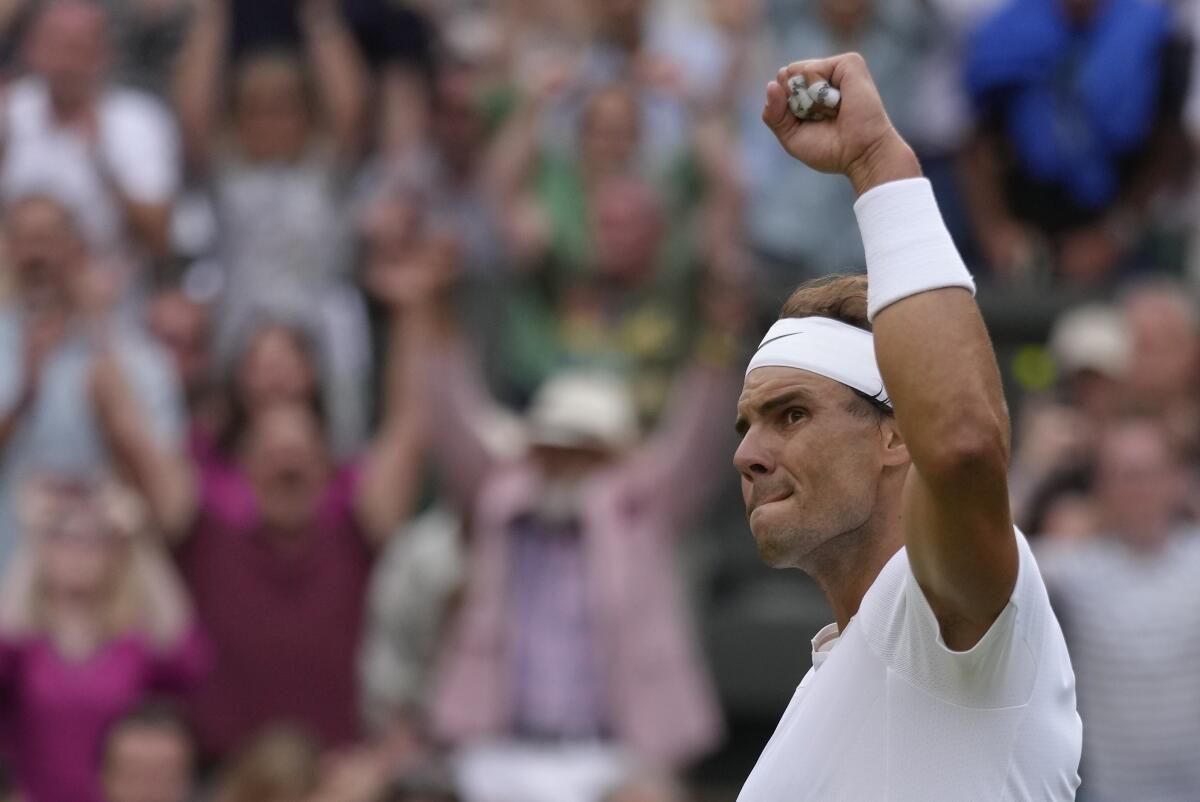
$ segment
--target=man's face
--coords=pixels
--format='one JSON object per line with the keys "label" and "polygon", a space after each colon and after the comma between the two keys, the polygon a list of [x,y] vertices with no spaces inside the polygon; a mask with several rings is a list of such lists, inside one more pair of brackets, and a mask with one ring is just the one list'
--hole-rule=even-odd
{"label": "man's face", "polygon": [[192,789],[192,758],[190,745],[183,734],[166,727],[133,727],[115,733],[109,747],[103,775],[105,797],[108,802],[186,802],[190,797]]}
{"label": "man's face", "polygon": [[151,302],[148,315],[148,322],[151,333],[170,354],[185,390],[191,397],[203,387],[211,368],[211,355],[209,347],[209,315],[205,306],[190,299],[180,291],[172,290],[159,295]]}
{"label": "man's face", "polygon": [[884,461],[884,434],[877,418],[852,411],[858,400],[848,388],[830,379],[805,371],[782,367],[762,367],[748,374],[738,405],[738,429],[743,439],[734,456],[752,532],[763,560],[773,567],[808,567],[824,545],[839,536],[862,527],[872,516]]}
{"label": "man's face", "polygon": [[1194,390],[1200,353],[1195,322],[1189,309],[1177,298],[1165,293],[1148,291],[1127,302],[1125,310],[1133,341],[1133,357],[1130,363],[1129,382],[1136,399],[1151,406],[1189,394]]}
{"label": "man's face", "polygon": [[609,176],[624,174],[630,169],[640,143],[640,130],[639,111],[636,98],[624,88],[612,87],[601,91],[590,99],[584,111],[579,134],[579,149],[582,162],[589,171],[598,175]]}
{"label": "man's face", "polygon": [[101,83],[108,65],[109,53],[108,20],[99,4],[80,2],[68,2],[54,5],[42,14],[31,33],[27,57],[31,68],[45,80],[52,96],[58,103],[69,106],[76,106],[91,100]]}
{"label": "man's face", "polygon": [[234,121],[240,149],[246,158],[255,163],[293,160],[303,153],[310,134],[310,113],[305,94],[303,77],[298,65],[280,57],[264,56],[240,66],[235,85]]}
{"label": "man's face", "polygon": [[316,373],[309,356],[292,332],[280,326],[268,325],[256,332],[247,347],[238,369],[237,381],[240,400],[250,417],[255,417],[262,410],[279,403],[302,403],[318,391]]}
{"label": "man's face", "polygon": [[1107,527],[1134,545],[1155,545],[1150,540],[1160,537],[1169,529],[1182,504],[1184,488],[1183,475],[1172,454],[1166,434],[1153,423],[1137,421],[1119,423],[1102,437],[1097,450],[1096,494]]}
{"label": "man's face", "polygon": [[650,189],[634,180],[617,179],[606,182],[597,193],[594,204],[593,217],[596,266],[603,274],[626,281],[636,281],[646,278],[652,272],[662,244],[661,212]]}
{"label": "man's face", "polygon": [[262,524],[274,531],[289,534],[300,534],[311,523],[328,476],[328,458],[319,424],[314,414],[300,404],[281,402],[261,412],[252,423],[244,453],[244,468],[254,491]]}
{"label": "man's face", "polygon": [[82,247],[67,213],[57,204],[47,199],[36,198],[20,202],[9,211],[5,220],[5,247],[18,289],[27,305],[36,307],[46,303],[65,303],[70,295],[71,274],[79,265]]}

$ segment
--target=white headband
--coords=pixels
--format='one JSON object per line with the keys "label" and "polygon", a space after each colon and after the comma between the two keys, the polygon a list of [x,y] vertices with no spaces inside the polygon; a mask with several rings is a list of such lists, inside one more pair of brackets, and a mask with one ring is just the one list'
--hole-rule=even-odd
{"label": "white headband", "polygon": [[891,407],[876,361],[872,333],[836,320],[822,317],[781,318],[768,331],[747,367],[747,375],[756,368],[772,366],[802,369],[827,377],[861,392]]}

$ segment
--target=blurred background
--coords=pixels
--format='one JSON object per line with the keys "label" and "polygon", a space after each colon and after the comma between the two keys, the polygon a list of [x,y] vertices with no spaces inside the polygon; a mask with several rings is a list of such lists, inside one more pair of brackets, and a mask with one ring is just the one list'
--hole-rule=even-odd
{"label": "blurred background", "polygon": [[29,802],[731,802],[810,662],[810,637],[832,616],[807,578],[762,567],[745,523],[731,459],[733,410],[747,356],[792,288],[809,278],[864,269],[848,182],[792,163],[759,121],[765,82],[786,62],[856,49],[866,56],[895,124],[915,147],[977,281],[1014,415],[1013,517],[1033,541],[1074,658],[1085,737],[1082,800],[1200,800],[1200,256],[1192,161],[1200,136],[1200,84],[1191,80],[1200,3],[1164,0],[0,0],[0,797]]}

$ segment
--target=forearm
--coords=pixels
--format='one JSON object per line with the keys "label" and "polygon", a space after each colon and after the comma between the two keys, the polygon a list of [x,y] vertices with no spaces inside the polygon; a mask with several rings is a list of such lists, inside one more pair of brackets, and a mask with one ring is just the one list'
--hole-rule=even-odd
{"label": "forearm", "polygon": [[538,149],[538,133],[542,118],[543,102],[536,98],[529,98],[517,110],[491,146],[485,162],[484,175],[486,189],[498,203],[507,203],[515,200],[525,188],[534,165]]}
{"label": "forearm", "polygon": [[11,638],[29,633],[34,625],[33,599],[36,581],[32,545],[29,541],[32,534],[27,532],[9,561],[3,576],[3,583],[0,587],[0,637]]}
{"label": "forearm", "polygon": [[0,453],[3,453],[33,402],[33,394],[31,389],[26,389],[21,392],[18,399],[11,409],[0,416]]}
{"label": "forearm", "polygon": [[937,475],[943,461],[956,458],[958,449],[981,447],[976,438],[1000,443],[1004,463],[1007,459],[1008,419],[993,349],[973,294],[973,283],[943,222],[927,182],[920,178],[920,166],[899,149],[881,157],[886,163],[869,168],[870,176],[892,176],[888,181],[851,176],[861,195],[855,207],[864,242],[870,287],[869,312],[872,317],[879,368],[894,406],[897,420],[914,463],[930,475]]}
{"label": "forearm", "polygon": [[181,538],[190,524],[196,501],[194,479],[191,468],[183,456],[159,447],[146,432],[137,401],[120,375],[120,366],[110,364],[100,369],[102,373],[94,383],[94,394],[100,423],[118,465],[123,468],[147,500],[156,526],[169,540]]}
{"label": "forearm", "polygon": [[366,67],[351,33],[345,25],[335,4],[327,2],[311,2],[300,14],[304,35],[306,53],[314,80],[319,103],[330,135],[341,155],[351,158],[361,146],[368,80]]}
{"label": "forearm", "polygon": [[189,161],[193,166],[206,166],[210,155],[223,104],[223,67],[228,27],[227,0],[210,0],[197,3],[190,30],[179,57],[174,77],[173,93],[186,153]]}
{"label": "forearm", "polygon": [[360,519],[364,529],[374,542],[382,543],[393,533],[401,521],[415,507],[421,475],[420,464],[424,426],[421,413],[421,394],[418,377],[422,326],[414,317],[425,313],[413,311],[406,314],[394,313],[390,326],[390,333],[385,370],[384,414],[382,424],[369,449],[360,491]]}
{"label": "forearm", "polygon": [[1000,162],[996,152],[997,144],[993,135],[979,130],[972,138],[959,158],[959,169],[962,175],[961,185],[966,209],[973,228],[978,236],[983,237],[989,229],[1011,217],[1006,207]]}
{"label": "forearm", "polygon": [[121,192],[119,196],[128,227],[135,241],[141,244],[146,253],[156,260],[164,260],[170,255],[170,238],[169,234],[171,211],[169,204],[144,203],[131,200]]}

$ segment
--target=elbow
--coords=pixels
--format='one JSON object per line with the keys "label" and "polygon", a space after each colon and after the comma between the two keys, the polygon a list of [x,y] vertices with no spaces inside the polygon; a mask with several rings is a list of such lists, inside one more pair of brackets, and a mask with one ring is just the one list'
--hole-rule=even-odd
{"label": "elbow", "polygon": [[928,481],[934,484],[952,483],[957,484],[972,478],[998,478],[1002,482],[1007,475],[1009,455],[1009,442],[1007,418],[1003,416],[971,415],[962,417],[942,429],[931,447],[913,456],[918,468]]}

